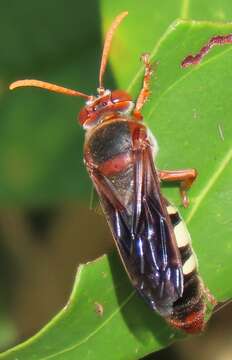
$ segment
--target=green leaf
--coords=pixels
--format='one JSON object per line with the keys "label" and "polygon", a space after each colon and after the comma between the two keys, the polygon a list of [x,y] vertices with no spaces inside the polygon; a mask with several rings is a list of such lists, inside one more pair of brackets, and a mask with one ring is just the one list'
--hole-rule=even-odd
{"label": "green leaf", "polygon": [[[159,167],[172,169],[176,168],[195,167],[199,170],[199,179],[189,193],[191,204],[188,210],[182,210],[182,214],[187,221],[193,240],[193,246],[198,256],[201,275],[206,285],[218,300],[224,300],[232,297],[232,289],[230,275],[232,270],[231,257],[231,233],[232,191],[231,184],[232,168],[231,163],[232,151],[231,146],[232,128],[230,102],[232,91],[231,83],[232,75],[232,46],[226,46],[215,49],[205,58],[201,65],[187,69],[180,69],[180,62],[187,55],[198,50],[208,38],[215,34],[232,32],[232,24],[220,24],[207,22],[185,21],[176,21],[166,32],[152,53],[152,60],[160,61],[155,78],[152,84],[152,98],[147,104],[144,112],[146,121],[156,136],[160,144]],[[31,339],[1,355],[0,359],[65,359],[137,359],[153,351],[159,350],[185,335],[167,326],[164,320],[152,312],[132,288],[116,256],[104,256],[96,261],[80,267],[74,289],[68,304],[50,323]],[[177,188],[164,188],[165,195],[176,203],[180,203]],[[136,88],[141,79],[135,74],[134,81],[131,85],[132,91]]]}
{"label": "green leaf", "polygon": [[[169,328],[160,317],[150,311],[148,307],[136,294],[129,283],[127,276],[118,262],[118,258],[114,256],[105,256],[89,264],[80,267],[72,294],[66,307],[43,329],[35,336],[22,344],[0,356],[0,359],[24,358],[22,360],[51,359],[114,359],[132,359],[141,357],[145,352],[152,351],[155,343],[157,348],[161,348],[175,339],[181,336]],[[96,307],[99,303],[103,308],[103,315],[99,314]]]}
{"label": "green leaf", "polygon": [[[121,26],[112,47],[112,66],[115,71],[115,77],[120,86],[126,88],[136,97],[142,81],[143,67],[138,68],[130,54],[139,54],[150,50],[152,62],[158,63],[152,84],[152,95],[143,112],[145,121],[156,137],[161,148],[156,162],[160,169],[196,168],[200,174],[190,193],[191,206],[181,211],[189,226],[195,251],[199,255],[200,271],[208,286],[219,300],[230,298],[232,293],[228,278],[231,270],[230,259],[232,249],[230,240],[232,231],[231,213],[232,207],[232,191],[230,178],[232,174],[231,157],[231,147],[232,129],[230,100],[232,93],[231,84],[232,78],[231,55],[232,47],[227,45],[213,49],[199,66],[181,70],[180,63],[190,53],[196,53],[213,35],[232,33],[231,23],[210,22],[209,20],[230,20],[232,13],[231,2],[226,0],[220,2],[212,1],[210,7],[199,1],[172,1],[168,6],[165,17],[159,16],[165,12],[166,2],[147,1],[143,8],[134,6],[133,0],[127,2],[128,17]],[[108,1],[102,1],[102,9],[106,15],[105,30],[111,14],[119,12],[125,6],[123,1],[118,1],[112,10]],[[177,189],[169,187],[163,189],[166,196],[176,204],[181,204]],[[205,21],[175,21],[167,28],[166,19],[172,20],[177,16],[198,19],[209,19]],[[149,29],[144,31],[143,17],[149,25]],[[120,51],[126,52],[122,65]],[[132,18],[136,19],[136,26],[131,26]]]}
{"label": "green leaf", "polygon": [[[231,23],[225,25],[206,22],[186,22],[182,21],[174,25],[175,30],[163,41],[154,57],[158,59],[160,63],[156,79],[152,88],[155,101],[147,105],[145,118],[152,131],[157,137],[160,147],[160,154],[158,158],[158,167],[170,169],[195,167],[199,173],[198,180],[189,193],[191,201],[191,206],[182,212],[190,229],[195,251],[199,255],[200,271],[208,286],[219,300],[232,297],[232,288],[228,281],[231,268],[231,240],[232,226],[230,214],[232,209],[232,191],[230,179],[232,175],[232,149],[231,144],[232,132],[231,111],[228,100],[232,95],[230,84],[232,78],[231,61],[232,46],[226,46],[214,49],[204,60],[201,65],[187,69],[181,69],[179,65],[182,59],[188,54],[197,52],[206,41],[215,34],[230,33],[232,29]],[[165,193],[175,204],[180,203],[176,189],[170,187]]]}
{"label": "green leaf", "polygon": [[[158,48],[161,41],[166,37],[168,27],[178,18],[189,20],[226,21],[231,21],[232,15],[232,8],[230,0],[224,0],[220,1],[214,0],[210,1],[210,6],[207,1],[197,0],[170,0],[166,1],[154,0],[147,0],[141,4],[137,3],[133,0],[119,0],[113,4],[106,0],[101,0],[101,8],[104,15],[103,22],[104,33],[108,29],[113,17],[124,10],[128,10],[129,14],[118,30],[113,42],[111,53],[112,66],[117,83],[120,88],[127,89],[139,67],[139,60],[142,53],[147,52],[151,52],[154,47]],[[119,55],[123,52],[123,62]]]}

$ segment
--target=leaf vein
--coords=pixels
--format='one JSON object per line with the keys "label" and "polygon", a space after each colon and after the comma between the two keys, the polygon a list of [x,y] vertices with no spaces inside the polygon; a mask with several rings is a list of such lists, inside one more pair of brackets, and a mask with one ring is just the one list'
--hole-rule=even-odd
{"label": "leaf vein", "polygon": [[183,0],[181,10],[181,18],[186,19],[184,20],[188,19],[189,15],[189,0]]}
{"label": "leaf vein", "polygon": [[209,192],[218,179],[222,173],[223,171],[232,159],[232,148],[231,148],[226,155],[222,160],[218,168],[210,178],[206,185],[202,190],[199,195],[196,199],[191,211],[188,216],[186,220],[186,223],[189,223],[192,219],[200,206],[202,202]]}
{"label": "leaf vein", "polygon": [[[161,46],[164,41],[169,34],[170,33],[174,30],[177,25],[179,21],[180,20],[175,20],[174,22],[169,25],[167,29],[159,39],[155,45],[152,51],[151,50],[150,58],[153,58],[158,51],[160,46]],[[136,74],[130,83],[126,91],[129,92],[130,92],[134,85],[142,74],[144,70],[144,66],[140,66],[139,70],[136,73]]]}
{"label": "leaf vein", "polygon": [[162,98],[168,93],[177,85],[187,78],[194,72],[198,71],[208,64],[224,55],[229,52],[232,51],[232,48],[230,48],[223,51],[218,54],[211,57],[210,58],[210,59],[199,65],[193,68],[185,74],[184,74],[179,78],[167,87],[156,100],[155,105],[150,111],[147,117],[148,120],[150,118],[160,102],[161,102]]}
{"label": "leaf vein", "polygon": [[115,316],[126,306],[133,297],[135,295],[136,291],[134,289],[129,295],[120,305],[104,322],[93,331],[85,338],[78,343],[63,350],[54,354],[48,356],[42,359],[45,360],[50,359],[58,355],[64,354],[77,348],[83,344],[85,343],[99,331],[109,323],[112,319]]}

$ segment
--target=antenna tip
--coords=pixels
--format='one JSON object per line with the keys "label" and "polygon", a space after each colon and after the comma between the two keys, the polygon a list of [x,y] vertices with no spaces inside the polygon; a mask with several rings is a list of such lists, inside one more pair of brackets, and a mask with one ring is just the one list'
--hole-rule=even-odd
{"label": "antenna tip", "polygon": [[16,82],[14,82],[9,85],[9,89],[12,90],[16,88],[18,86],[14,83]]}
{"label": "antenna tip", "polygon": [[122,19],[121,20],[128,15],[128,11],[125,11],[121,13],[118,15],[118,18]]}
{"label": "antenna tip", "polygon": [[14,89],[19,87],[26,86],[27,82],[31,80],[18,80],[14,82],[9,85],[9,89],[11,90],[15,90]]}

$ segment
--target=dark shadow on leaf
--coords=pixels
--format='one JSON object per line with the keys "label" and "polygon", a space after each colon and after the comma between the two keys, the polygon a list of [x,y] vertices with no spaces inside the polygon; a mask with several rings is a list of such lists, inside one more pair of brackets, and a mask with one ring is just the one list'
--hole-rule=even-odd
{"label": "dark shadow on leaf", "polygon": [[[171,343],[176,339],[181,339],[184,335],[174,330],[168,326],[164,320],[153,311],[149,307],[139,295],[135,291],[134,296],[130,297],[134,290],[129,280],[118,255],[116,252],[112,252],[108,257],[115,287],[115,291],[118,299],[118,304],[121,308],[121,312],[127,325],[130,330],[140,343],[141,347],[145,347],[150,340],[147,339],[152,335],[155,338],[159,348],[163,348]],[[128,302],[125,301],[129,298]]]}

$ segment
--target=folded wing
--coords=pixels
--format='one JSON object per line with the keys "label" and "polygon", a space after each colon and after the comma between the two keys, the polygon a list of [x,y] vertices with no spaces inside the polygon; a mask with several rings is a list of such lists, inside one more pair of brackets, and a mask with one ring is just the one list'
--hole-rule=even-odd
{"label": "folded wing", "polygon": [[[149,146],[144,149],[138,149],[133,152],[134,159],[133,163],[125,174],[121,174],[121,179],[110,179],[96,173],[92,178],[98,192],[105,213],[113,234],[119,252],[129,276],[134,286],[150,305],[154,309],[164,316],[171,315],[173,308],[173,303],[183,294],[183,274],[179,251],[176,242],[171,222],[166,207],[166,202],[160,193],[159,181],[154,166],[150,147]],[[125,204],[126,193],[126,189],[129,195]],[[121,187],[124,187],[123,197]]]}

